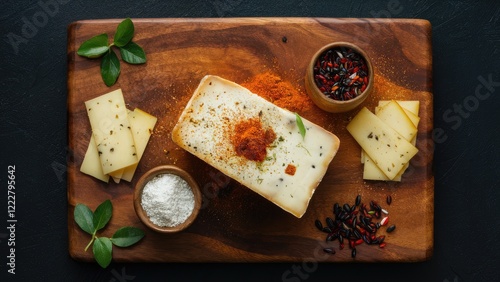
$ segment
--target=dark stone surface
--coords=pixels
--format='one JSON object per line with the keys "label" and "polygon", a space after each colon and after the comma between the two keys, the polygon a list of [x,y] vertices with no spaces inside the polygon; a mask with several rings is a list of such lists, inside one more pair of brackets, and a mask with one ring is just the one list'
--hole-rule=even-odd
{"label": "dark stone surface", "polygon": [[[93,1],[59,0],[23,1],[5,0],[0,4],[0,140],[1,144],[0,173],[0,281],[148,281],[162,279],[169,281],[213,280],[314,281],[500,281],[498,235],[500,224],[496,217],[499,207],[500,189],[500,151],[496,146],[500,141],[499,123],[500,93],[500,5],[497,1],[405,1],[401,0],[373,1],[352,1],[342,4],[329,1],[309,1],[299,0],[283,1],[201,0],[187,1]],[[235,17],[240,16],[363,17],[423,18],[431,21],[433,36],[433,68],[435,120],[435,248],[433,258],[427,262],[402,264],[316,264],[312,263],[240,264],[113,264],[102,270],[98,265],[73,261],[68,254],[66,186],[65,161],[72,153],[67,151],[66,86],[66,28],[70,22],[82,19],[115,18],[192,17]],[[15,233],[15,275],[8,274],[9,238],[7,206],[8,165],[15,165],[16,228]]]}

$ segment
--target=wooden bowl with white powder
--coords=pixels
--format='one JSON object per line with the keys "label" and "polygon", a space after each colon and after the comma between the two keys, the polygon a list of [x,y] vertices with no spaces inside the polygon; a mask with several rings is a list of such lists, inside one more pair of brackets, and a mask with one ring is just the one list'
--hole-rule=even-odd
{"label": "wooden bowl with white powder", "polygon": [[134,207],[137,215],[146,226],[155,231],[163,233],[169,233],[178,232],[190,226],[195,219],[201,206],[202,199],[198,184],[187,172],[175,166],[169,165],[162,165],[154,168],[145,173],[137,182],[134,193]]}

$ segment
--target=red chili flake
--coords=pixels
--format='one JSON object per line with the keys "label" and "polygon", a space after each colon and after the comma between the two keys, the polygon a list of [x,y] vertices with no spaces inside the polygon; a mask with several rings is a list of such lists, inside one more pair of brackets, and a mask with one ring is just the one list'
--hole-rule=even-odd
{"label": "red chili flake", "polygon": [[383,226],[384,226],[388,224],[389,217],[385,217],[381,220],[380,225]]}

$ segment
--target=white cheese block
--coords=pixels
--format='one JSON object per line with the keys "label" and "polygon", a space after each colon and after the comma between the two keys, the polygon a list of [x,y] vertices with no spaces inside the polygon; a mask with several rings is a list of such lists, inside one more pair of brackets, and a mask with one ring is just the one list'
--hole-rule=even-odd
{"label": "white cheese block", "polygon": [[98,151],[94,141],[94,137],[91,136],[88,147],[83,160],[80,170],[81,172],[89,175],[94,177],[107,183],[109,180],[109,175],[103,173],[102,168],[100,162]]}
{"label": "white cheese block", "polygon": [[[133,111],[129,111],[128,117],[129,119],[133,135],[138,158],[141,159],[157,121],[157,118],[137,108]],[[121,178],[129,182],[132,180],[133,176],[138,165],[137,163],[124,169],[123,174]]]}
{"label": "white cheese block", "polygon": [[108,174],[112,172],[132,165],[138,162],[137,154],[128,118],[124,100],[121,90],[119,89],[85,102],[86,107],[102,168],[104,174]]}
{"label": "white cheese block", "polygon": [[[301,136],[294,113],[278,107],[237,84],[219,77],[210,75],[203,78],[180,117],[172,132],[172,138],[175,143],[237,181],[271,201],[286,211],[300,218],[306,211],[310,199],[326,172],[329,165],[339,148],[339,139],[333,134],[305,119],[302,120],[306,128],[305,138]],[[267,156],[263,162],[253,161],[237,154],[231,141],[234,128],[238,122],[258,118],[264,129],[272,129],[276,135],[276,139],[267,149]],[[284,172],[289,165],[296,168],[296,172],[292,175]]]}
{"label": "white cheese block", "polygon": [[383,121],[365,107],[355,116],[347,126],[347,129],[365,152],[390,180],[394,179],[401,170],[418,151],[418,149],[406,140],[398,133]]}

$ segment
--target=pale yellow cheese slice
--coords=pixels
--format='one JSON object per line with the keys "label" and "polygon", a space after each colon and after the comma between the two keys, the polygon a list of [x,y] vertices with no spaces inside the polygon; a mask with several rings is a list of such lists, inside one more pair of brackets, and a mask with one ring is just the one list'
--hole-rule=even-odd
{"label": "pale yellow cheese slice", "polygon": [[[403,108],[417,116],[419,115],[420,106],[420,102],[415,100],[396,100],[397,103]],[[379,107],[382,107],[391,102],[393,100],[380,100],[378,104]]]}
{"label": "pale yellow cheese slice", "polygon": [[[404,104],[408,109],[404,109],[404,114],[396,107],[390,108],[395,112],[391,115],[386,115],[386,116],[391,116],[395,119],[399,119],[404,120],[408,118],[412,121],[412,125],[416,128],[420,119],[418,116],[419,101],[397,101],[398,105]],[[363,179],[368,180],[380,180],[385,181],[390,180],[365,153],[362,149],[362,157],[364,161]],[[402,176],[408,167],[410,163],[407,163],[392,181],[401,181]],[[381,108],[390,105],[390,101],[382,101],[376,109],[376,115],[380,117],[379,113]],[[401,123],[389,123],[387,124],[394,124],[393,129],[399,132],[403,132],[406,130],[399,128],[402,126]],[[411,140],[406,139],[414,146],[416,145],[416,133],[412,138],[411,135],[406,136]]]}
{"label": "pale yellow cheese slice", "polygon": [[[419,101],[396,101],[401,107],[406,115],[403,119],[410,119],[415,129],[419,127],[418,126],[420,119],[418,115],[419,111]],[[384,118],[379,115],[380,109],[389,104],[392,100],[381,100],[378,105],[375,109],[375,114],[385,120]],[[414,146],[416,145],[416,133],[413,138],[409,139]],[[364,163],[365,157],[363,150],[361,152],[361,163]],[[397,126],[392,128],[397,130]]]}
{"label": "pale yellow cheese slice", "polygon": [[[237,84],[219,77],[210,75],[203,78],[181,115],[172,132],[172,139],[178,145],[240,183],[266,198],[286,211],[300,218],[305,213],[310,200],[316,188],[324,176],[330,163],[337,152],[340,144],[339,139],[333,134],[304,118],[302,120],[307,130],[304,139],[301,135],[294,113],[278,107]],[[276,139],[267,149],[267,158],[261,162],[252,161],[236,154],[230,137],[237,122],[258,118],[264,129],[272,129],[276,135]],[[285,171],[289,164],[297,168],[293,175],[287,174]]]}
{"label": "pale yellow cheese slice", "polygon": [[418,151],[418,149],[406,140],[397,132],[365,107],[354,117],[348,125],[347,129],[365,152],[390,180],[394,179],[401,170]]}
{"label": "pale yellow cheese slice", "polygon": [[94,141],[94,137],[92,135],[82,163],[80,169],[81,172],[94,177],[107,183],[109,180],[109,175],[103,173],[102,168],[100,164],[100,161],[97,148]]}
{"label": "pale yellow cheese slice", "polygon": [[375,114],[383,121],[395,130],[408,141],[413,139],[417,132],[417,129],[411,119],[407,115],[402,107],[395,101],[392,101],[377,110]]}
{"label": "pale yellow cheese slice", "polygon": [[138,162],[137,154],[124,100],[121,90],[119,89],[85,102],[87,112],[91,126],[94,139],[98,152],[101,166],[104,174],[110,173],[132,165]]}
{"label": "pale yellow cheese slice", "polygon": [[[84,173],[88,174],[108,183],[110,175],[115,183],[119,183],[121,179],[125,180],[129,182],[131,181],[135,173],[138,163],[115,172],[113,174],[107,175],[103,173],[98,155],[98,151],[92,136],[80,170]],[[140,160],[148,143],[157,120],[157,118],[137,108],[133,111],[128,110],[128,116],[130,123],[139,160]],[[113,176],[119,174],[120,178]]]}
{"label": "pale yellow cheese slice", "polygon": [[[130,111],[128,116],[130,122],[138,157],[140,161],[145,150],[150,138],[157,120],[157,118],[137,108],[132,111],[134,112]],[[124,169],[121,178],[129,182],[131,181],[135,173],[138,163]]]}

